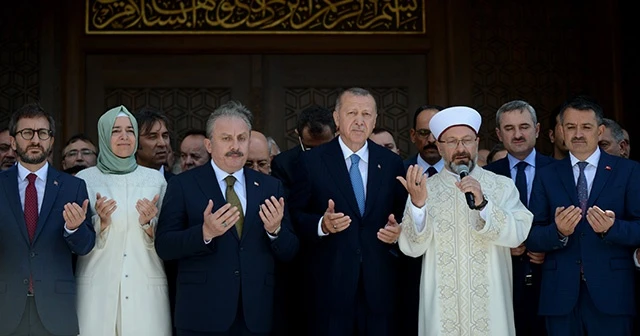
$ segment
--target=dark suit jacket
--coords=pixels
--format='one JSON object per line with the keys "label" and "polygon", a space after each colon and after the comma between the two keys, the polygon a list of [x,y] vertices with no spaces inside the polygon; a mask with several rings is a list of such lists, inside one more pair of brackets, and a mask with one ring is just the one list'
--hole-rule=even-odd
{"label": "dark suit jacket", "polygon": [[167,182],[173,177],[176,175],[174,174],[170,171],[166,169],[166,166],[164,172],[164,177]]}
{"label": "dark suit jacket", "polygon": [[67,335],[79,333],[76,312],[76,283],[72,268],[72,254],[85,255],[91,251],[95,242],[95,231],[90,223],[91,213],[87,214],[85,222],[72,235],[66,235],[64,228],[65,221],[62,214],[65,203],[74,202],[80,205],[88,198],[85,182],[68,174],[60,172],[49,165],[43,201],[40,209],[36,232],[32,243],[29,239],[18,189],[17,166],[0,173],[0,217],[0,336],[12,333],[20,323],[27,299],[28,283],[31,274],[33,280],[36,304],[39,316],[44,326],[50,333]]}
{"label": "dark suit jacket", "polygon": [[[372,313],[390,316],[394,313],[396,277],[398,259],[396,247],[384,243],[377,238],[377,230],[384,227],[390,214],[394,214],[397,221],[401,222],[407,194],[402,185],[396,180],[396,176],[404,176],[403,163],[398,155],[368,140],[369,155],[367,187],[364,216],[360,215],[341,148],[337,138],[302,154],[290,202],[296,230],[314,249],[313,261],[318,321],[326,321],[315,326],[318,333],[324,335],[339,335],[346,326],[336,325],[333,318],[354,312],[356,293],[361,276],[367,303]],[[351,217],[351,225],[342,232],[322,237],[318,237],[318,224],[327,208],[329,198],[335,202],[335,210]]]}
{"label": "dark suit jacket", "polygon": [[403,163],[405,170],[406,171],[410,165],[416,165],[417,163],[417,156],[420,154],[417,154],[403,161]]}
{"label": "dark suit jacket", "polygon": [[293,232],[287,211],[282,221],[282,228],[277,239],[270,241],[258,213],[259,207],[269,196],[281,197],[283,193],[282,183],[274,178],[245,168],[247,206],[241,239],[234,228],[229,229],[224,235],[214,238],[209,244],[205,244],[202,230],[204,210],[209,199],[214,202],[214,212],[226,203],[217,181],[214,171],[210,163],[174,176],[168,184],[157,229],[155,244],[158,255],[165,260],[178,260],[177,292],[175,312],[175,328],[203,332],[225,332],[230,328],[236,317],[238,302],[242,299],[244,317],[248,329],[257,333],[268,333],[272,326],[274,274],[274,259],[289,260],[296,254],[299,242]]}
{"label": "dark suit jacket", "polygon": [[634,161],[612,156],[602,151],[591,189],[587,207],[596,205],[602,209],[614,211],[617,219],[604,237],[595,232],[584,217],[569,237],[566,246],[559,240],[555,220],[556,207],[579,206],[576,185],[569,157],[550,164],[537,171],[529,207],[534,215],[534,223],[526,244],[529,250],[547,252],[543,268],[540,304],[540,315],[568,315],[578,300],[580,284],[580,268],[583,267],[589,293],[596,307],[605,314],[620,315],[627,315],[635,313],[634,300],[634,264],[632,256],[635,247],[640,246],[640,165]]}
{"label": "dark suit jacket", "polygon": [[271,175],[279,180],[283,183],[285,191],[285,197],[288,197],[294,182],[294,174],[300,156],[303,152],[299,145],[294,147],[275,156],[271,163]]}

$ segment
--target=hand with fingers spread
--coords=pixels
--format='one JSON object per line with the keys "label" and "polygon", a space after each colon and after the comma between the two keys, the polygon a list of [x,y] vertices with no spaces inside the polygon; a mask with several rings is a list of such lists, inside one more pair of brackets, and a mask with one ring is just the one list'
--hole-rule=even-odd
{"label": "hand with fingers spread", "polygon": [[96,212],[100,219],[101,223],[101,232],[105,230],[111,223],[111,216],[117,208],[117,202],[113,199],[109,199],[105,196],[101,196],[101,194],[97,192],[96,197],[96,203],[95,208]]}
{"label": "hand with fingers spread", "polygon": [[143,225],[148,223],[157,215],[158,211],[156,204],[159,199],[159,194],[156,194],[151,202],[145,198],[138,200],[136,204],[136,209],[139,214],[139,224]]}
{"label": "hand with fingers spread", "polygon": [[273,196],[269,197],[271,198],[265,200],[265,201],[260,207],[259,215],[264,225],[264,229],[269,233],[273,234],[277,231],[281,224],[284,214],[284,197],[277,199]]}
{"label": "hand with fingers spread", "polygon": [[418,164],[409,166],[407,170],[406,177],[398,176],[395,178],[402,184],[409,194],[413,205],[421,209],[424,205],[428,196],[426,187],[427,177],[420,166]]}
{"label": "hand with fingers spread", "polygon": [[344,213],[335,213],[335,204],[333,200],[329,199],[327,209],[324,214],[321,226],[322,230],[325,234],[332,233],[337,233],[342,231],[346,229],[350,225],[351,221],[350,217],[345,215]]}
{"label": "hand with fingers spread", "polygon": [[216,237],[220,236],[227,232],[230,228],[234,226],[240,217],[240,212],[237,207],[233,206],[228,202],[216,211],[212,213],[212,210],[214,205],[212,200],[209,200],[208,204],[203,213],[204,220],[203,227],[203,238],[207,241],[209,241]]}
{"label": "hand with fingers spread", "polygon": [[78,228],[85,220],[89,202],[89,200],[87,199],[83,201],[82,206],[81,206],[74,202],[72,203],[67,203],[64,205],[63,216],[65,223],[65,227],[69,230],[74,230]]}
{"label": "hand with fingers spread", "polygon": [[558,230],[562,235],[566,237],[570,236],[574,232],[575,228],[580,221],[582,217],[581,209],[578,207],[572,205],[568,207],[557,207],[555,213],[555,222]]}
{"label": "hand with fingers spread", "polygon": [[380,229],[377,233],[377,237],[379,240],[388,244],[392,244],[396,243],[401,232],[401,226],[397,222],[394,215],[390,214],[388,218],[388,222],[386,223],[385,227]]}
{"label": "hand with fingers spread", "polygon": [[615,213],[610,210],[603,210],[597,206],[591,206],[587,211],[586,219],[590,225],[596,233],[605,233],[613,226],[615,219]]}

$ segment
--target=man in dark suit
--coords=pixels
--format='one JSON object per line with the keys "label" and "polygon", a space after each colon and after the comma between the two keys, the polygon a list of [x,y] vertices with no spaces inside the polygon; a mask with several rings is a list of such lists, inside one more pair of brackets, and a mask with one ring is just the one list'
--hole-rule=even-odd
{"label": "man in dark suit", "polygon": [[337,138],[302,155],[291,195],[291,208],[297,232],[311,245],[315,303],[312,327],[307,335],[397,335],[394,325],[397,263],[398,259],[396,242],[400,232],[399,225],[408,194],[395,178],[404,174],[401,157],[367,139],[375,126],[377,113],[375,100],[368,91],[358,88],[352,88],[343,92],[337,100],[333,116],[341,134]]}
{"label": "man in dark suit", "polygon": [[436,145],[436,140],[433,136],[429,128],[429,123],[431,119],[435,114],[444,108],[437,105],[422,105],[415,111],[413,119],[413,127],[410,131],[410,136],[412,143],[414,143],[418,151],[418,154],[409,158],[404,161],[405,170],[411,165],[418,164],[430,176],[440,171],[444,168],[444,163]]}
{"label": "man in dark suit", "polygon": [[[521,202],[529,208],[529,200],[536,170],[555,161],[550,157],[539,154],[535,149],[536,141],[540,129],[535,110],[531,105],[524,101],[516,100],[501,105],[496,114],[496,134],[508,152],[507,157],[493,162],[483,168],[498,174],[511,178],[519,190]],[[513,300],[515,324],[517,335],[545,336],[544,320],[538,315],[538,306],[541,278],[541,271],[540,266],[544,260],[544,253],[527,251],[523,244],[517,248],[511,248],[513,272]]]}
{"label": "man in dark suit", "polygon": [[86,216],[88,197],[85,183],[81,180],[58,171],[48,164],[47,158],[53,147],[55,131],[54,119],[37,104],[27,104],[14,113],[10,122],[11,145],[17,156],[18,164],[0,173],[0,185],[5,192],[0,192],[0,283],[0,335],[75,335],[79,333],[76,311],[76,284],[72,269],[72,254],[84,255],[90,252],[95,242],[95,232]]}
{"label": "man in dark suit", "polygon": [[530,203],[530,208],[534,215],[534,225],[526,243],[528,250],[546,252],[545,262],[542,266],[542,282],[539,313],[546,317],[547,332],[551,335],[631,335],[632,318],[635,314],[634,299],[634,273],[633,250],[640,245],[640,165],[635,162],[610,155],[598,148],[598,139],[604,128],[602,124],[602,110],[599,105],[583,97],[576,97],[565,103],[560,113],[564,139],[569,151],[569,157],[545,166],[537,172]]}
{"label": "man in dark suit", "polygon": [[282,184],[276,179],[244,167],[250,138],[250,112],[239,103],[232,101],[221,106],[212,113],[207,122],[207,137],[205,145],[212,158],[209,163],[177,175],[169,181],[158,225],[155,244],[159,256],[165,260],[178,260],[178,279],[175,316],[175,324],[178,335],[268,335],[272,326],[274,291],[274,259],[291,260],[298,250],[298,240],[294,234],[284,205]]}
{"label": "man in dark suit", "polygon": [[[313,314],[313,306],[309,288],[312,281],[309,270],[309,255],[305,245],[301,245],[300,250],[293,261],[285,263],[276,263],[276,300],[275,305],[274,336],[294,336],[306,334],[309,325],[308,320]],[[277,178],[283,183],[285,190],[285,197],[287,200],[294,181],[294,172],[298,167],[298,159],[303,152],[330,141],[335,137],[336,127],[330,110],[317,105],[313,105],[302,110],[298,115],[296,128],[295,132],[300,144],[275,156],[271,162],[271,175]]]}

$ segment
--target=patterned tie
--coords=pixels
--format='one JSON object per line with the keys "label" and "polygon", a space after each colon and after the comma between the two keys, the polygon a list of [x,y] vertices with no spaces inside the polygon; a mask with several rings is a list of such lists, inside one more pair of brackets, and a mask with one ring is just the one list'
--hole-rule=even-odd
{"label": "patterned tie", "polygon": [[[38,218],[39,217],[38,210],[38,198],[37,191],[35,185],[35,180],[37,179],[37,175],[31,173],[27,176],[28,182],[25,193],[24,210],[24,217],[30,241],[33,242],[36,230]],[[30,293],[34,293],[33,283],[32,276],[30,275],[28,291]]]}
{"label": "patterned tie", "polygon": [[235,226],[237,230],[238,236],[241,237],[242,233],[244,217],[242,206],[240,201],[236,193],[233,188],[236,181],[235,177],[229,174],[225,179],[227,186],[226,193],[225,197],[227,202],[231,204],[232,206],[236,206],[239,210],[240,216],[239,220],[236,222]]}
{"label": "patterned tie", "polygon": [[350,177],[352,186],[356,199],[359,209],[361,216],[364,214],[365,206],[365,197],[363,181],[358,165],[360,158],[357,154],[353,154],[350,158],[351,158],[351,166],[349,172]]}
{"label": "patterned tie", "polygon": [[427,169],[426,173],[427,172],[428,177],[430,177],[437,173],[437,170],[432,166],[431,166]]}
{"label": "patterned tie", "polygon": [[516,166],[517,167],[517,171],[515,183],[516,187],[518,190],[520,195],[520,199],[523,205],[528,206],[527,180],[526,177],[525,170],[528,165],[528,163],[524,161],[520,161]]}
{"label": "patterned tie", "polygon": [[581,161],[576,164],[579,166],[579,175],[577,183],[577,188],[578,198],[582,212],[582,216],[586,216],[586,212],[588,199],[588,190],[587,183],[584,171],[586,166],[588,165],[588,162]]}

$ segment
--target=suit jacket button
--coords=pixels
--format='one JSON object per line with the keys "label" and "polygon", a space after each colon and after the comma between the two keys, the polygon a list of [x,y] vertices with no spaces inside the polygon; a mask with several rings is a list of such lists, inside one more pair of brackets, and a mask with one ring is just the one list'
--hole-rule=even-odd
{"label": "suit jacket button", "polygon": [[35,252],[31,252],[30,255],[31,258],[33,258],[37,255],[36,254]]}
{"label": "suit jacket button", "polygon": [[27,279],[23,279],[23,284],[25,284],[25,285],[29,283],[29,280]]}
{"label": "suit jacket button", "polygon": [[235,270],[234,273],[235,276],[239,276],[240,274],[241,273],[237,270]]}

